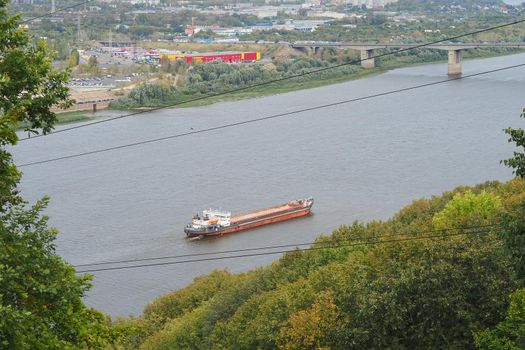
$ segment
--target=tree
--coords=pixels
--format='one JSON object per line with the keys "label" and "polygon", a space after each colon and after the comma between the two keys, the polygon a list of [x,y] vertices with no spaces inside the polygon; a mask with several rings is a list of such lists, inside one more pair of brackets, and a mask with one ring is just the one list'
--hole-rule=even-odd
{"label": "tree", "polygon": [[47,133],[52,130],[57,119],[56,114],[49,109],[53,106],[65,107],[73,103],[69,98],[67,84],[68,71],[54,71],[46,43],[41,41],[32,46],[28,33],[19,26],[19,16],[10,16],[6,8],[8,0],[0,0],[0,348],[15,349],[53,349],[98,348],[103,347],[105,342],[105,321],[102,314],[85,306],[82,301],[82,297],[90,286],[88,276],[77,277],[73,268],[56,254],[54,242],[56,231],[47,227],[47,218],[41,214],[47,203],[47,198],[28,209],[17,189],[21,174],[17,169],[6,147],[14,145],[19,141],[16,131],[21,124],[29,134]]}
{"label": "tree", "polygon": [[505,245],[507,255],[512,258],[515,272],[522,285],[525,285],[525,202],[521,202],[513,210],[502,213],[500,220],[502,224],[501,236]]}
{"label": "tree", "polygon": [[497,325],[494,329],[484,331],[475,335],[476,346],[482,350],[517,350],[525,348],[525,288],[514,292],[511,296],[511,300],[507,315],[504,320]]}
{"label": "tree", "polygon": [[69,59],[69,67],[74,67],[79,65],[80,60],[80,56],[78,50],[74,49],[73,49],[70,54]]}
{"label": "tree", "polygon": [[310,309],[297,311],[291,315],[286,326],[281,328],[277,341],[280,349],[290,350],[301,349],[321,349],[328,345],[330,333],[336,329],[338,324],[339,312],[337,307],[334,302],[334,297],[332,291],[327,291],[320,294],[315,302]]}
{"label": "tree", "polygon": [[32,46],[28,34],[18,26],[19,16],[9,16],[6,8],[7,0],[0,0],[0,211],[12,204],[16,204],[20,199],[15,189],[20,179],[20,174],[12,162],[11,155],[5,150],[5,146],[16,144],[18,137],[16,133],[17,126],[24,124],[26,132],[37,133],[39,128],[44,133],[50,132],[57,119],[56,114],[49,110],[53,105],[66,106],[71,104],[68,94],[66,71],[57,72],[52,70],[52,61],[47,51],[45,41]]}
{"label": "tree", "polygon": [[[514,169],[513,172],[516,175],[520,177],[525,177],[525,152],[520,153],[521,152],[514,151],[514,157],[501,161],[508,167]],[[525,151],[525,132],[522,128],[514,129],[510,127],[504,129],[505,133],[509,136],[508,142],[510,143],[515,142],[517,147],[521,147]],[[520,117],[525,118],[525,108],[520,116]]]}
{"label": "tree", "polygon": [[435,215],[433,219],[434,226],[438,229],[454,227],[464,227],[477,225],[490,224],[501,207],[502,207],[500,198],[494,194],[484,191],[478,194],[475,194],[469,190],[464,193],[457,193],[445,206],[443,210]]}
{"label": "tree", "polygon": [[303,18],[308,17],[308,10],[305,8],[300,8],[298,11],[298,16]]}
{"label": "tree", "polygon": [[92,68],[93,69],[97,67],[98,65],[98,61],[96,56],[94,55],[93,55],[89,57],[88,62],[88,66]]}
{"label": "tree", "polygon": [[76,277],[74,268],[56,255],[54,241],[57,232],[47,226],[47,217],[41,215],[42,210],[46,207],[48,200],[44,198],[29,209],[25,209],[23,205],[17,205],[0,214],[0,348],[11,349],[47,349],[104,348],[107,331],[103,315],[97,311],[86,307],[81,299],[90,286],[89,282],[90,276]]}

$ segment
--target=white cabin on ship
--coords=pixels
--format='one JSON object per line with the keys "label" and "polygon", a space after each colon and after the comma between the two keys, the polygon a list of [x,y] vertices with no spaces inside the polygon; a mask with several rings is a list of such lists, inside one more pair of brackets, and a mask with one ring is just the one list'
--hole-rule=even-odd
{"label": "white cabin on ship", "polygon": [[207,209],[202,211],[202,217],[197,214],[193,217],[192,222],[192,226],[195,228],[199,228],[206,227],[214,225],[221,227],[226,227],[230,226],[231,221],[231,212],[227,211],[223,211],[211,209]]}

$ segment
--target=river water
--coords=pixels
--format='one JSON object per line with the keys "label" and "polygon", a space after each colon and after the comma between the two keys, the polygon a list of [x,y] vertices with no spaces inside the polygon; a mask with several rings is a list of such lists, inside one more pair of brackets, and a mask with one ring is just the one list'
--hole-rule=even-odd
{"label": "river water", "polygon": [[[513,174],[498,162],[510,156],[513,148],[502,131],[507,126],[524,126],[519,116],[525,104],[525,68],[510,70],[277,119],[93,155],[23,168],[22,194],[32,202],[47,193],[52,200],[47,212],[60,232],[57,242],[58,253],[74,265],[94,262],[197,253],[312,241],[318,235],[355,220],[386,219],[415,198],[436,195],[462,184],[471,185],[487,180],[508,180]],[[376,93],[446,79],[446,64],[437,64],[395,70],[381,75],[331,86],[261,98],[216,104],[204,107],[157,111],[72,131],[21,142],[15,149],[15,159],[19,164],[180,133],[225,124]],[[88,304],[112,315],[138,315],[149,301],[171,290],[186,286],[198,275],[224,268],[237,272],[268,264],[279,255],[262,256],[94,273],[93,287],[86,298]],[[198,210],[210,207],[240,212],[265,207],[308,196],[316,198],[312,216],[214,239],[195,241],[186,240],[182,228]],[[464,75],[525,62],[525,53],[511,56],[464,61]]]}

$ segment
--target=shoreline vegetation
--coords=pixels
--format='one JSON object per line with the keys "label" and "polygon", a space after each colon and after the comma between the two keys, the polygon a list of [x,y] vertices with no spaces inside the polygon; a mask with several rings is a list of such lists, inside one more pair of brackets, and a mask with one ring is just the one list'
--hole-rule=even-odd
{"label": "shoreline vegetation", "polygon": [[[195,66],[189,66],[181,62],[168,63],[162,68],[172,79],[167,79],[160,83],[151,84],[145,83],[131,90],[129,95],[112,102],[109,108],[119,110],[144,110],[161,107],[172,108],[183,108],[209,105],[214,103],[260,97],[326,86],[377,75],[395,69],[416,66],[426,64],[436,64],[446,62],[447,56],[446,51],[432,51],[419,49],[414,52],[405,52],[391,56],[376,58],[376,67],[372,69],[364,69],[356,64],[349,65],[326,70],[258,87],[249,88],[250,85],[263,84],[267,81],[283,78],[293,75],[301,74],[342,63],[317,58],[299,57],[289,61],[283,61],[266,65],[248,66],[241,65],[237,66],[221,63],[202,64]],[[520,53],[524,50],[512,49],[500,49],[484,50],[478,49],[465,52],[464,59],[474,59],[494,57]],[[247,88],[239,92],[226,93],[237,88]],[[346,57],[347,62],[353,61],[356,57]]]}
{"label": "shoreline vegetation", "polygon": [[[89,121],[96,119],[93,113],[85,111],[67,111],[65,112],[55,112],[57,116],[57,120],[56,125],[62,125],[75,123]],[[26,128],[27,123],[19,123],[17,130],[22,130]]]}
{"label": "shoreline vegetation", "polygon": [[60,124],[66,124],[79,122],[86,121],[94,120],[95,118],[91,112],[81,111],[73,111],[69,112],[57,113],[57,117],[58,119],[57,123]]}

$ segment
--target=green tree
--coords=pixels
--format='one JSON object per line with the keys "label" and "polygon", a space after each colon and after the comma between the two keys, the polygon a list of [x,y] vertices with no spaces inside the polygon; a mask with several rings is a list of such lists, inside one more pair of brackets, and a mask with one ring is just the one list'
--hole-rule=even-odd
{"label": "green tree", "polygon": [[175,92],[174,88],[170,86],[166,86],[158,84],[143,84],[131,90],[128,98],[136,103],[141,106],[154,105],[159,102],[164,102],[168,100],[171,95]]}
{"label": "green tree", "polygon": [[29,209],[25,209],[23,205],[17,205],[0,214],[0,348],[9,349],[53,349],[102,348],[106,342],[107,329],[103,315],[97,311],[86,307],[81,299],[89,287],[89,276],[76,277],[74,268],[56,255],[54,241],[57,232],[47,226],[47,217],[40,214],[49,201],[45,198]]}
{"label": "green tree", "polygon": [[79,65],[80,60],[80,56],[78,50],[74,49],[73,49],[70,54],[69,59],[69,67],[74,67],[78,65]]}
{"label": "green tree", "polygon": [[164,55],[162,56],[161,56],[159,60],[159,64],[161,65],[163,71],[166,72],[170,72],[172,67],[170,59],[166,56]]}
{"label": "green tree", "polygon": [[438,229],[454,227],[461,227],[477,225],[490,224],[492,220],[502,205],[499,197],[483,190],[478,195],[469,190],[464,193],[457,193],[446,205],[443,210],[435,215],[433,219],[434,226]]}
{"label": "green tree", "polygon": [[67,71],[53,71],[52,61],[45,42],[31,43],[28,33],[19,26],[19,16],[9,16],[7,9],[7,0],[0,0],[0,348],[13,349],[51,349],[102,348],[105,342],[105,322],[102,314],[85,306],[82,301],[82,297],[90,286],[88,277],[77,277],[73,268],[56,254],[54,243],[56,231],[47,227],[47,218],[41,214],[47,203],[46,198],[27,210],[17,188],[21,174],[17,169],[7,148],[18,143],[16,131],[19,125],[23,125],[28,133],[47,133],[52,130],[58,117],[49,109],[53,106],[65,107],[71,104],[67,86]]}
{"label": "green tree", "polygon": [[277,341],[279,348],[287,350],[314,349],[321,349],[327,345],[330,333],[334,332],[338,325],[339,313],[338,309],[334,302],[333,292],[327,291],[321,293],[310,309],[304,310],[300,310],[290,315],[287,325],[281,328]]}
{"label": "green tree", "polygon": [[502,233],[501,233],[507,253],[512,258],[517,277],[521,280],[521,284],[525,286],[525,201],[518,204],[514,210],[505,212],[501,215],[502,229]]}
{"label": "green tree", "polygon": [[[513,169],[514,174],[520,177],[525,177],[525,152],[522,152],[514,151],[514,156],[511,158],[502,161],[506,166]],[[504,130],[509,137],[508,143],[515,142],[517,147],[521,147],[525,151],[525,131],[520,128],[516,129],[509,127]],[[525,108],[520,116],[520,117],[525,118]]]}
{"label": "green tree", "polygon": [[93,55],[89,57],[88,62],[88,66],[94,69],[98,66],[98,61],[96,56]]}
{"label": "green tree", "polygon": [[38,133],[38,128],[44,133],[50,132],[58,117],[50,109],[53,105],[66,106],[72,102],[68,99],[67,76],[67,71],[56,72],[52,68],[52,60],[48,53],[45,42],[41,42],[31,46],[29,35],[18,26],[19,16],[9,16],[6,8],[8,0],[0,0],[0,210],[4,210],[11,204],[16,204],[20,199],[15,190],[20,178],[20,174],[13,163],[11,155],[5,150],[5,146],[16,144],[18,138],[16,131],[18,125],[25,125],[25,130],[31,133]]}
{"label": "green tree", "polygon": [[495,328],[476,334],[475,338],[476,346],[482,350],[519,350],[525,348],[525,289],[515,291],[511,296],[511,300],[507,315],[503,321],[498,324]]}

